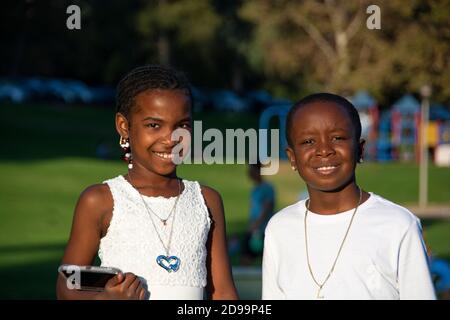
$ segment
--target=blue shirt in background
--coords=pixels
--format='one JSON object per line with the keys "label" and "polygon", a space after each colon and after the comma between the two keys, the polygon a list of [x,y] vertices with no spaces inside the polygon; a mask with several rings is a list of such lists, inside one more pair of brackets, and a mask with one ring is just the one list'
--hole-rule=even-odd
{"label": "blue shirt in background", "polygon": [[[273,187],[269,182],[264,182],[254,187],[251,192],[250,217],[250,223],[251,223],[259,218],[264,206],[264,203],[268,201],[275,203],[275,192]],[[271,217],[273,213],[273,209],[260,226],[259,231],[263,233],[268,221]]]}

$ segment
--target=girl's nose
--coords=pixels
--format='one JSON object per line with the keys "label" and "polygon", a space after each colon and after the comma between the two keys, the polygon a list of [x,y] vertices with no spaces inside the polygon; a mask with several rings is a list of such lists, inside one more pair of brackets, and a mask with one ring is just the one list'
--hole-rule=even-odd
{"label": "girl's nose", "polygon": [[178,144],[179,142],[180,141],[174,140],[172,140],[172,135],[173,131],[171,130],[167,130],[161,138],[161,142],[165,144],[166,145],[171,148]]}

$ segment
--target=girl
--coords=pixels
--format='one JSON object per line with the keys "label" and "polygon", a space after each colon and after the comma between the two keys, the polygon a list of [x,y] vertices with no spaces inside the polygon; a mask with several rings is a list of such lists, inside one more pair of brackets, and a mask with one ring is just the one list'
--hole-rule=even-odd
{"label": "girl", "polygon": [[287,120],[287,153],[293,170],[297,171],[308,187],[309,198],[284,208],[271,219],[265,231],[265,241],[263,261],[263,299],[436,299],[428,267],[426,251],[421,233],[419,220],[408,210],[373,193],[364,191],[356,183],[355,170],[357,162],[362,162],[364,140],[360,139],[361,125],[357,111],[351,103],[340,96],[324,93],[319,93],[304,98],[290,109]]}
{"label": "girl", "polygon": [[226,249],[225,222],[221,197],[215,190],[177,177],[173,151],[179,142],[171,140],[172,132],[180,127],[190,131],[192,104],[192,97],[188,81],[180,74],[170,68],[154,65],[135,68],[118,84],[116,126],[129,168],[127,176],[120,175],[101,184],[90,186],[82,193],[76,206],[71,234],[62,263],[80,265],[91,265],[98,251],[102,266],[116,267],[125,272],[110,280],[107,284],[104,292],[96,293],[71,290],[66,286],[66,280],[60,275],[57,282],[57,297],[63,299],[203,299],[205,286],[211,299],[237,299]]}

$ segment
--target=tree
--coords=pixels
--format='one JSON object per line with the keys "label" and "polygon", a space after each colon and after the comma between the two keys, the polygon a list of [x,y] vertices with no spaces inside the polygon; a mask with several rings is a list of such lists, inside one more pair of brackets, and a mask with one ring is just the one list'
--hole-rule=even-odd
{"label": "tree", "polygon": [[172,48],[174,46],[184,47],[193,45],[196,46],[203,46],[213,39],[215,32],[221,21],[220,16],[216,13],[208,0],[186,0],[180,1],[160,0],[156,2],[151,1],[138,13],[137,20],[137,29],[147,42],[149,50],[157,50],[160,64],[171,64]]}
{"label": "tree", "polygon": [[255,69],[263,69],[268,77],[279,77],[290,83],[294,83],[298,91],[303,93],[313,91],[326,90],[348,95],[361,88],[370,89],[382,102],[386,102],[386,93],[399,92],[403,93],[407,90],[416,91],[426,82],[432,83],[436,89],[436,94],[441,100],[449,97],[449,75],[445,71],[449,63],[450,43],[448,38],[449,0],[414,1],[408,5],[399,0],[386,1],[381,4],[381,30],[369,30],[366,26],[368,1],[340,1],[336,0],[302,1],[250,0],[243,5],[240,12],[242,18],[255,24],[251,49],[246,55]]}

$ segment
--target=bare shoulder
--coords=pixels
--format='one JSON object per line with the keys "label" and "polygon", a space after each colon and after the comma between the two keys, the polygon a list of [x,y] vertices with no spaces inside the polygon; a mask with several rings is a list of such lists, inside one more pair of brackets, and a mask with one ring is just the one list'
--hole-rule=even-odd
{"label": "bare shoulder", "polygon": [[108,186],[103,184],[97,184],[88,187],[82,192],[77,202],[74,214],[71,233],[65,252],[63,259],[63,263],[84,264],[90,264],[93,262],[100,239],[104,234],[112,212],[113,202],[112,197]]}
{"label": "bare shoulder", "polygon": [[201,191],[206,203],[207,208],[210,213],[211,218],[217,223],[218,221],[222,221],[224,218],[224,211],[222,198],[218,191],[210,187],[201,185]]}
{"label": "bare shoulder", "polygon": [[201,185],[201,190],[207,204],[219,204],[222,202],[222,198],[219,192],[212,188],[207,186]]}
{"label": "bare shoulder", "polygon": [[109,187],[105,184],[96,184],[88,187],[81,193],[79,200],[79,204],[83,204],[85,206],[89,208],[106,209],[112,208],[113,204],[113,199]]}
{"label": "bare shoulder", "polygon": [[96,184],[86,188],[81,194],[77,203],[75,212],[75,216],[84,221],[90,221],[99,227],[103,235],[107,228],[112,214],[113,206],[114,205],[112,195],[107,184]]}

